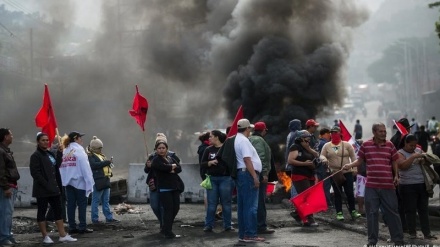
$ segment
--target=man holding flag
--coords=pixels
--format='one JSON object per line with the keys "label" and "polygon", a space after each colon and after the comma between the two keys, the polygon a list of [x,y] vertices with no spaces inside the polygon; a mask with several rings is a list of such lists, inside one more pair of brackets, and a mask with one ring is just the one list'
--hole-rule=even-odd
{"label": "man holding flag", "polygon": [[388,227],[390,232],[391,238],[395,245],[404,245],[403,238],[403,233],[402,226],[398,211],[398,202],[395,190],[398,180],[398,172],[397,161],[399,157],[396,149],[392,143],[386,140],[386,126],[382,123],[376,123],[372,125],[373,138],[364,142],[360,148],[358,154],[358,159],[351,163],[344,165],[342,169],[349,170],[360,165],[365,161],[367,172],[367,181],[365,191],[365,203],[367,218],[368,240],[368,246],[375,246],[378,240],[379,228],[378,218],[379,216],[379,207],[383,208],[383,213],[387,221]]}

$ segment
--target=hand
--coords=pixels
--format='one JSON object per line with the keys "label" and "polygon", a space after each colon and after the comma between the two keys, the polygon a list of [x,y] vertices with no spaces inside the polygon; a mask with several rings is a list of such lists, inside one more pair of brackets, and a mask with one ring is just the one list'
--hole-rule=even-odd
{"label": "hand", "polygon": [[112,163],[110,163],[109,167],[112,169],[116,166]]}
{"label": "hand", "polygon": [[208,162],[208,166],[217,165],[218,163],[219,162],[215,159],[216,160],[212,160]]}
{"label": "hand", "polygon": [[12,189],[10,188],[6,190],[4,190],[5,197],[10,198],[12,195]]}
{"label": "hand", "polygon": [[152,162],[149,160],[147,160],[146,165],[148,168],[152,168],[151,167]]}
{"label": "hand", "polygon": [[254,178],[254,187],[257,188],[258,188],[260,184],[259,177],[257,176],[255,177]]}
{"label": "hand", "polygon": [[172,170],[174,171],[175,168],[177,168],[177,164],[173,163],[175,164],[172,164]]}
{"label": "hand", "polygon": [[267,182],[268,184],[268,176],[263,176],[263,178],[261,182],[262,183],[266,184]]}
{"label": "hand", "polygon": [[399,183],[399,177],[398,176],[394,176],[394,181],[393,181],[395,186],[397,187]]}
{"label": "hand", "polygon": [[311,169],[314,169],[315,167],[313,162],[309,160],[305,161],[307,167]]}
{"label": "hand", "polygon": [[342,168],[343,170],[347,170],[351,169],[351,166],[349,164],[345,164]]}

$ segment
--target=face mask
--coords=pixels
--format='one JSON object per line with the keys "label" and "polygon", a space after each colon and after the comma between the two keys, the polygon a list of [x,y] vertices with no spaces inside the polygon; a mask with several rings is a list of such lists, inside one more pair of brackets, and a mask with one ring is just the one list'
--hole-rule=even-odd
{"label": "face mask", "polygon": [[334,144],[339,144],[341,141],[341,137],[340,133],[336,132],[337,133],[331,133],[331,142]]}

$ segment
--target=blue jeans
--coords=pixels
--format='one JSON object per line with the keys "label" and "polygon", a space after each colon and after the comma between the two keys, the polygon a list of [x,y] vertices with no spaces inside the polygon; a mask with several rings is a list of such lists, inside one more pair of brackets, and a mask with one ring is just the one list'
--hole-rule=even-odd
{"label": "blue jeans", "polygon": [[247,237],[257,237],[257,219],[258,199],[258,195],[259,189],[254,187],[254,180],[248,171],[237,170],[237,179],[236,183],[237,191],[237,204],[238,208],[237,211],[239,230],[238,229],[239,238],[242,239],[246,236]]}
{"label": "blue jeans", "polygon": [[263,230],[267,229],[266,216],[267,214],[265,202],[266,198],[267,183],[261,183],[262,179],[263,181],[263,177],[260,173],[260,183],[258,195],[258,200],[257,219],[257,224],[258,230]]}
{"label": "blue jeans", "polygon": [[213,228],[214,226],[216,209],[219,202],[219,199],[222,206],[222,210],[223,224],[224,229],[228,229],[231,228],[232,202],[232,198],[233,182],[231,176],[211,176],[210,178],[212,186],[212,189],[207,189],[207,209],[205,221],[205,227],[209,227]]}
{"label": "blue jeans", "polygon": [[16,197],[17,193],[17,189],[11,188],[12,192],[12,196],[8,198],[9,197],[5,197],[4,190],[0,188],[0,241],[0,245],[5,241],[13,239],[13,236],[11,231],[12,229],[12,218],[14,210],[14,204]]}
{"label": "blue jeans", "polygon": [[91,211],[91,218],[92,222],[98,222],[99,220],[99,209],[98,209],[100,202],[102,205],[102,210],[105,217],[106,221],[110,221],[113,220],[113,216],[111,211],[109,202],[110,198],[110,188],[108,188],[98,191],[94,185],[94,190],[92,194]]}
{"label": "blue jeans", "polygon": [[[331,187],[331,179],[326,179],[328,180],[325,180],[323,185],[326,198],[327,204],[329,207],[333,205],[333,203],[331,199],[330,191]],[[317,176],[319,181],[321,181],[331,174],[327,171],[329,166],[325,165],[321,165],[317,167],[316,172]]]}
{"label": "blue jeans", "polygon": [[69,230],[77,229],[76,219],[75,221],[76,208],[78,207],[78,217],[79,221],[78,230],[85,230],[87,225],[86,224],[86,217],[87,199],[85,190],[78,189],[72,186],[68,185],[66,186],[67,206],[67,214],[68,218]]}
{"label": "blue jeans", "polygon": [[389,230],[392,242],[399,242],[403,241],[403,231],[398,209],[397,195],[394,189],[378,189],[366,187],[365,190],[365,206],[367,218],[368,238],[368,244],[377,244],[379,231],[379,225],[378,221],[379,211],[379,206],[383,211],[384,217],[388,225]]}
{"label": "blue jeans", "polygon": [[157,190],[155,191],[150,191],[150,199],[149,197],[150,202],[150,206],[158,220],[160,225],[161,230],[162,229],[163,223],[163,208],[160,202],[159,195],[159,191]]}

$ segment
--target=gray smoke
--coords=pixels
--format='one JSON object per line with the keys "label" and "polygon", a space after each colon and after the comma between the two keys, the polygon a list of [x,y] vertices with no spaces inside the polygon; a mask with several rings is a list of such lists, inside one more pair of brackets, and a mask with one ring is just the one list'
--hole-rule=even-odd
{"label": "gray smoke", "polygon": [[[352,30],[363,22],[367,17],[366,11],[356,5],[354,0],[314,1],[292,0],[203,0],[169,1],[158,0],[144,1],[126,0],[120,5],[115,1],[102,1],[103,16],[100,30],[92,43],[83,42],[81,54],[71,58],[64,69],[47,71],[51,87],[52,99],[62,133],[72,130],[86,131],[90,139],[94,134],[104,142],[106,153],[122,164],[144,161],[145,149],[139,128],[128,114],[134,92],[134,85],[138,84],[141,92],[150,102],[146,125],[146,135],[150,153],[156,131],[166,133],[171,148],[179,154],[185,162],[196,161],[197,136],[192,133],[208,128],[227,128],[240,105],[244,105],[244,116],[252,121],[265,121],[270,129],[269,142],[276,151],[285,140],[288,122],[294,118],[304,120],[315,117],[324,107],[340,103],[345,94],[344,79],[347,59],[349,55]],[[68,23],[75,10],[68,5],[63,11],[63,22]],[[56,3],[45,5],[47,10],[56,9]],[[40,104],[36,103],[34,109],[28,111],[36,113]],[[33,99],[41,96],[33,90]],[[227,116],[221,115],[225,108]]]}

